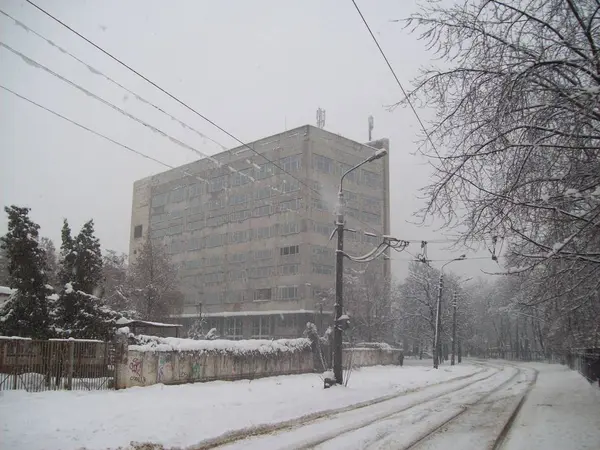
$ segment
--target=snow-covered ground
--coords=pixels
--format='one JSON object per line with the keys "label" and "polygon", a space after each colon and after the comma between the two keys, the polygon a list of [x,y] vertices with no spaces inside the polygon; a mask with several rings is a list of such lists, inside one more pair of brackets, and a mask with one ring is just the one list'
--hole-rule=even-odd
{"label": "snow-covered ground", "polygon": [[231,431],[292,420],[307,415],[346,407],[379,398],[422,388],[482,371],[481,367],[468,364],[434,370],[429,367],[430,362],[407,361],[405,366],[368,367],[353,371],[348,388],[339,387],[323,390],[321,376],[313,374],[275,377],[248,381],[199,383],[175,386],[156,385],[144,388],[133,388],[121,391],[101,391],[97,392],[65,391],[30,393],[23,391],[0,391],[0,448],[15,450],[42,450],[101,449],[125,447],[131,442],[150,442],[167,446],[188,446],[221,436]]}
{"label": "snow-covered ground", "polygon": [[504,450],[600,450],[600,390],[597,383],[591,385],[578,373],[560,365],[554,364],[531,363],[524,365],[539,370],[537,381],[527,398],[512,426],[503,447]]}

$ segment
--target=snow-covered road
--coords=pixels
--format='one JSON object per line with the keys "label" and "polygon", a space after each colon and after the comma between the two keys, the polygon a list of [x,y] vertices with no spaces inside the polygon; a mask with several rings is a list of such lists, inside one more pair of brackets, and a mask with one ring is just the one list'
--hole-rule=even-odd
{"label": "snow-covered road", "polygon": [[535,376],[535,370],[505,365],[486,364],[487,369],[473,377],[426,388],[373,405],[334,415],[296,427],[271,434],[240,441],[221,447],[228,450],[239,449],[302,449],[313,448],[321,450],[332,449],[406,449],[411,448],[448,449],[448,433],[435,433],[441,427],[453,434],[451,447],[459,449],[483,449],[491,447],[519,401]]}
{"label": "snow-covered road", "polygon": [[172,447],[186,447],[220,438],[276,429],[282,422],[290,424],[301,420],[314,419],[341,409],[378,401],[459,378],[466,380],[483,368],[469,363],[433,370],[430,366],[431,361],[407,361],[404,367],[391,366],[367,367],[353,371],[348,388],[323,389],[322,379],[316,374],[274,377],[248,381],[198,383],[174,386],[157,385],[144,388],[133,388],[121,391],[72,392],[64,391],[29,393],[22,391],[0,391],[0,449],[21,450],[74,450],[84,448],[90,450],[125,447],[132,442],[147,442]]}

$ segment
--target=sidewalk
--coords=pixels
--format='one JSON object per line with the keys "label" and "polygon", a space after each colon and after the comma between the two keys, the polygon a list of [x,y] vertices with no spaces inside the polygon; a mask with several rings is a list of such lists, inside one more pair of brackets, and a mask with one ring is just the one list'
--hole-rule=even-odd
{"label": "sidewalk", "polygon": [[537,381],[527,398],[513,424],[503,447],[503,450],[600,450],[600,390],[596,382],[590,385],[577,371],[573,371],[564,366],[556,364],[530,363],[525,365],[539,370]]}

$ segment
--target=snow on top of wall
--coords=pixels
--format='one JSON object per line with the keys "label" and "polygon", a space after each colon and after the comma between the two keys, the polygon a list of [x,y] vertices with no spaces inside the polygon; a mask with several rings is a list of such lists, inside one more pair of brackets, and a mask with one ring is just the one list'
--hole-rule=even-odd
{"label": "snow on top of wall", "polygon": [[311,348],[311,343],[309,339],[304,338],[271,340],[241,340],[237,341],[220,339],[214,340],[197,340],[167,337],[167,338],[140,335],[135,338],[141,344],[135,345],[129,345],[128,349],[134,351],[148,352],[149,351],[186,351],[231,353],[235,355],[241,355],[251,353],[257,353],[263,355],[267,355],[285,352],[296,352],[305,350]]}

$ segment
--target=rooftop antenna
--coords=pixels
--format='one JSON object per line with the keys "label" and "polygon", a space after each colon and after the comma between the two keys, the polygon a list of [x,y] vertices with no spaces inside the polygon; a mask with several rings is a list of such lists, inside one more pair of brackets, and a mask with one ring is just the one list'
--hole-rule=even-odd
{"label": "rooftop antenna", "polygon": [[374,127],[374,119],[372,115],[371,114],[368,118],[368,141],[371,142],[372,140],[372,131]]}
{"label": "rooftop antenna", "polygon": [[316,116],[317,122],[317,127],[323,129],[325,125],[326,115],[326,111],[323,109],[319,107],[317,110]]}

